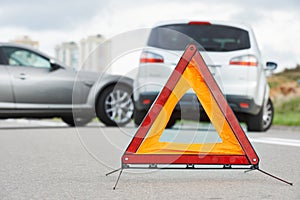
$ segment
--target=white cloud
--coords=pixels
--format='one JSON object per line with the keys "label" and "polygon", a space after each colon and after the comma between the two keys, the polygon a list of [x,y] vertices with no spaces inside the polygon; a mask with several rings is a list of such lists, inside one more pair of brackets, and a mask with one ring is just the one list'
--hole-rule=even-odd
{"label": "white cloud", "polygon": [[62,1],[58,0],[44,1],[31,0],[31,1],[20,0],[8,1],[4,0],[4,2],[1,2],[0,13],[0,26],[5,27],[12,27],[17,26],[21,28],[27,28],[31,30],[39,31],[44,30],[71,30],[77,27],[77,25],[81,23],[85,23],[98,12],[102,10],[104,1],[98,0],[77,1],[67,0]]}
{"label": "white cloud", "polygon": [[[160,0],[146,1],[107,1],[103,0],[99,1],[87,0],[83,6],[82,0],[73,5],[73,1],[68,1],[64,2],[54,0],[48,7],[43,5],[42,1],[37,1],[33,2],[41,9],[35,16],[35,10],[27,10],[18,14],[12,10],[9,16],[14,20],[9,20],[5,23],[1,19],[0,28],[0,36],[2,41],[7,41],[21,35],[29,35],[35,40],[40,41],[40,49],[52,55],[54,54],[54,49],[55,45],[65,41],[74,41],[78,42],[82,38],[92,34],[102,34],[107,37],[119,34],[126,31],[139,28],[148,28],[158,21],[167,20],[184,19],[207,20],[219,20],[224,21],[228,20],[243,21],[248,23],[253,26],[256,35],[263,54],[267,60],[276,60],[280,65],[280,67],[294,67],[296,63],[300,63],[299,57],[300,53],[297,44],[299,40],[300,24],[297,20],[298,16],[297,12],[300,4],[298,1],[291,0],[283,2],[277,2],[266,0],[257,2],[251,1],[242,1],[230,0],[225,2],[217,0],[207,1],[197,1],[187,0],[183,2],[181,0],[167,1]],[[11,8],[11,2],[15,2],[13,6],[19,6],[18,10],[22,10],[22,6],[29,3],[26,1],[17,0],[4,2]],[[7,11],[3,10],[6,4],[2,4],[0,11],[0,18],[7,19]],[[43,10],[47,10],[45,15],[42,16]],[[72,25],[68,24],[68,20],[72,20]],[[36,7],[28,5],[27,9]],[[35,19],[39,22],[30,22]],[[17,19],[23,17],[23,20]]]}
{"label": "white cloud", "polygon": [[275,10],[277,11],[273,11],[265,12],[260,20],[253,24],[254,29],[259,44],[262,52],[266,60],[274,60],[278,62],[279,66],[279,70],[283,70],[283,68],[290,67],[295,67],[296,63],[300,63],[300,59],[299,57],[300,53],[300,49],[298,46],[300,39],[299,31],[300,33],[300,23],[296,21],[298,13],[294,12],[291,12]]}

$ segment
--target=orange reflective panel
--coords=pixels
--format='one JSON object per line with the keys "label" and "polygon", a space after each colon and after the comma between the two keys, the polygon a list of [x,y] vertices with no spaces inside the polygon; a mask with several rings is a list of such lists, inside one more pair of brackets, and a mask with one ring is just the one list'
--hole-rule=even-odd
{"label": "orange reflective panel", "polygon": [[[201,153],[210,154],[245,155],[231,128],[209,90],[203,78],[195,66],[197,64],[192,60],[183,73],[167,101],[153,124],[146,137],[140,146],[137,152],[139,154],[190,154],[197,154]],[[160,139],[174,109],[181,98],[191,87],[196,94],[201,104],[206,112],[222,141],[217,143],[201,143],[197,144],[169,142],[160,142]]]}
{"label": "orange reflective panel", "polygon": [[[221,110],[215,99],[212,95],[200,72],[196,62],[193,58],[187,66],[166,102],[152,125],[143,141],[135,154],[196,154],[219,155],[245,155],[245,154],[232,129]],[[189,89],[193,89],[210,120],[216,131],[221,139],[221,141],[214,142],[192,143],[184,143],[168,141],[159,141],[162,135],[173,111],[176,105],[182,97]],[[185,134],[183,132],[178,134]]]}

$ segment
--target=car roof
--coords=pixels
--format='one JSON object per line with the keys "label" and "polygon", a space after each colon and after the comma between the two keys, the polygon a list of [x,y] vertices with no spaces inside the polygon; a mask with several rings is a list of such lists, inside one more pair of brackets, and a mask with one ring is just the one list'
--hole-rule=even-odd
{"label": "car roof", "polygon": [[251,26],[247,24],[242,22],[230,21],[217,21],[211,20],[213,21],[201,20],[191,20],[183,19],[181,20],[175,20],[161,21],[155,24],[154,27],[165,26],[165,25],[178,24],[188,24],[190,22],[200,22],[209,23],[213,25],[219,25],[230,26],[240,28],[249,31],[251,31]]}

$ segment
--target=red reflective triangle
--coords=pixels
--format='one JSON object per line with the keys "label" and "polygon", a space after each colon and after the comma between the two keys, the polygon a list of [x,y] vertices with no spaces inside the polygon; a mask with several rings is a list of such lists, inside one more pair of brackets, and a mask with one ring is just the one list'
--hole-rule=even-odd
{"label": "red reflective triangle", "polygon": [[[209,70],[207,66],[195,45],[189,45],[186,49],[184,53],[173,72],[169,78],[166,84],[156,99],[126,150],[122,157],[122,164],[209,164],[232,165],[258,165],[259,159],[256,153],[227,102],[221,91]],[[214,101],[229,125],[230,128],[235,137],[243,152],[243,154],[212,154],[197,152],[199,153],[192,153],[176,154],[176,149],[174,149],[174,153],[162,153],[164,154],[156,153],[138,153],[139,148],[144,141],[149,131],[165,105],[186,69],[194,61],[194,66],[203,79]]]}

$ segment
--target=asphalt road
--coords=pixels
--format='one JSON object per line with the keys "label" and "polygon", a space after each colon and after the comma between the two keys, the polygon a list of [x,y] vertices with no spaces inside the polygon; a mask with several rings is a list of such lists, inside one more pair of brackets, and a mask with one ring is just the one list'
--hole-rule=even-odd
{"label": "asphalt road", "polygon": [[[113,169],[120,167],[120,157],[127,146],[135,130],[132,124],[125,128],[107,128],[100,124],[95,122],[84,128],[70,128],[59,122],[49,121],[3,120],[0,123],[0,199],[300,199],[300,128],[285,128],[275,127],[264,133],[247,133],[260,158],[260,168],[294,183],[293,187],[280,182],[257,171],[246,173],[240,170],[124,170],[116,190],[112,190],[118,174],[104,175]],[[186,130],[193,130],[194,124],[183,124]],[[171,131],[179,131],[176,127]]]}

